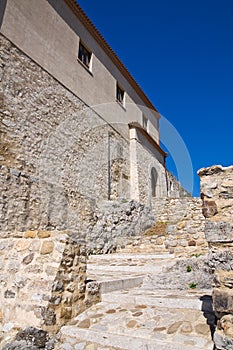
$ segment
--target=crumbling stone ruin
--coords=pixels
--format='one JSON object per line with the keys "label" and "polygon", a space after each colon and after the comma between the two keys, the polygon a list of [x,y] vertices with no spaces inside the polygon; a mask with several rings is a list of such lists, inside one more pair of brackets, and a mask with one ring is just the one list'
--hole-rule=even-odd
{"label": "crumbling stone ruin", "polygon": [[212,167],[200,169],[198,173],[201,183],[201,196],[203,200],[203,213],[206,218],[205,229],[205,234],[209,247],[210,253],[209,258],[213,268],[214,273],[213,290],[213,305],[216,316],[218,320],[216,331],[214,335],[214,340],[217,350],[233,349],[233,294],[232,292],[233,284],[233,224],[232,220],[233,214],[233,166],[226,167],[218,166],[212,166]]}

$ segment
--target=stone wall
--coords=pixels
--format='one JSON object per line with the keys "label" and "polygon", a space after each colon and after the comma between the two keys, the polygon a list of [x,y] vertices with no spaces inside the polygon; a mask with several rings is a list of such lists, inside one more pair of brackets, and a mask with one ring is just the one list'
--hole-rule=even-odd
{"label": "stone wall", "polygon": [[228,167],[216,166],[200,169],[198,173],[201,183],[201,195],[203,199],[203,213],[206,218],[205,231],[206,239],[209,245],[210,253],[210,259],[212,267],[215,272],[213,296],[213,304],[215,313],[218,319],[217,327],[214,338],[216,349],[224,350],[233,348],[233,296],[232,292],[233,284],[233,224],[232,220],[233,210],[233,166]]}
{"label": "stone wall", "polygon": [[142,235],[142,233],[150,227],[154,225],[155,222],[153,214],[148,206],[146,206],[135,201],[127,201],[124,199],[120,201],[107,201],[98,203],[94,213],[95,223],[90,229],[86,237],[86,243],[89,254],[98,253],[96,254],[114,252],[124,247],[133,240],[135,236]]}
{"label": "stone wall", "polygon": [[204,233],[204,225],[205,221],[202,212],[202,201],[198,198],[187,197],[185,198],[176,198],[154,199],[152,203],[152,209],[156,222],[164,222],[167,226],[167,236],[163,236],[163,244],[172,252],[179,256],[181,255],[204,254],[207,252],[207,245]]}
{"label": "stone wall", "polygon": [[157,198],[152,199],[151,216],[155,223],[152,226],[153,220],[150,224],[150,227],[129,241],[125,240],[125,247],[120,248],[122,252],[155,253],[169,252],[173,254],[177,257],[187,257],[204,255],[208,253],[208,246],[205,237],[204,229],[205,225],[205,219],[202,214],[202,200],[198,198],[187,197],[185,198]]}
{"label": "stone wall", "polygon": [[138,176],[139,198],[139,202],[149,205],[152,199],[152,178],[151,173],[153,167],[156,173],[155,188],[155,196],[159,198],[167,197],[166,168],[154,157],[153,153],[146,149],[141,143],[137,142],[137,148],[136,146],[138,169]]}
{"label": "stone wall", "polygon": [[[95,224],[94,212],[96,201],[129,195],[128,142],[94,112],[5,38],[0,36],[1,119],[0,130],[1,141],[0,152],[0,182],[2,195],[0,205],[0,232],[1,296],[0,329],[5,339],[18,328],[26,326],[45,327],[55,329],[86,307],[90,298],[86,296],[85,277],[85,256],[86,252],[85,241],[90,226]],[[58,281],[64,284],[59,291],[54,286]],[[94,287],[92,299],[99,296]]]}
{"label": "stone wall", "polygon": [[168,197],[175,198],[191,197],[191,194],[185,189],[184,189],[180,183],[171,172],[167,171],[167,181],[168,193]]}
{"label": "stone wall", "polygon": [[1,290],[0,298],[1,302],[0,317],[0,341],[6,342],[20,329],[27,327],[41,328],[52,333],[56,332],[61,326],[69,321],[93,303],[99,300],[98,286],[93,294],[93,286],[86,287],[85,281],[86,275],[86,251],[85,244],[70,239],[68,235],[64,233],[53,231],[38,231],[31,231],[17,232],[9,237],[1,235],[0,250],[0,256],[1,272],[0,276]]}

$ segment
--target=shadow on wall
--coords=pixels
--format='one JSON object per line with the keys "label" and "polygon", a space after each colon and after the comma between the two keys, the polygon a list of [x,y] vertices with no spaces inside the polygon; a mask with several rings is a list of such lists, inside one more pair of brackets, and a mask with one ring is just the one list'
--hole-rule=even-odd
{"label": "shadow on wall", "polygon": [[0,3],[0,30],[1,28],[3,19],[6,7],[6,4],[7,0],[1,0]]}

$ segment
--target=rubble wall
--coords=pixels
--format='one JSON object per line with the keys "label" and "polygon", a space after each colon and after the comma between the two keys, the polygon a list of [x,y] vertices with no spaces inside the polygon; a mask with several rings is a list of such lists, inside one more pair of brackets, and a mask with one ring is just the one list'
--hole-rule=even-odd
{"label": "rubble wall", "polygon": [[233,348],[233,292],[232,294],[233,283],[233,223],[232,219],[233,215],[233,166],[226,167],[218,166],[212,166],[212,167],[200,169],[198,173],[201,183],[201,194],[203,201],[203,213],[206,218],[205,231],[206,239],[209,245],[210,253],[210,260],[215,275],[213,287],[213,307],[218,320],[217,327],[214,338],[216,349],[229,349]]}

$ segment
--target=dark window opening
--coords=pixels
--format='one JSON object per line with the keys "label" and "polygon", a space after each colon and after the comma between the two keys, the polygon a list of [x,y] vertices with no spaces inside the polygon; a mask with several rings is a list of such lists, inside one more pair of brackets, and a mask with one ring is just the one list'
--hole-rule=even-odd
{"label": "dark window opening", "polygon": [[151,170],[151,187],[152,197],[156,197],[156,191],[157,183],[158,175],[156,169],[153,167]]}
{"label": "dark window opening", "polygon": [[117,83],[116,97],[117,101],[121,103],[123,106],[124,104],[124,97],[125,93],[123,89],[121,89],[121,88]]}
{"label": "dark window opening", "polygon": [[148,131],[148,119],[144,114],[143,117],[143,122],[142,120],[143,124],[143,128],[147,131]]}
{"label": "dark window opening", "polygon": [[91,58],[92,54],[82,43],[81,41],[79,45],[79,50],[78,57],[81,62],[89,69],[90,69]]}

